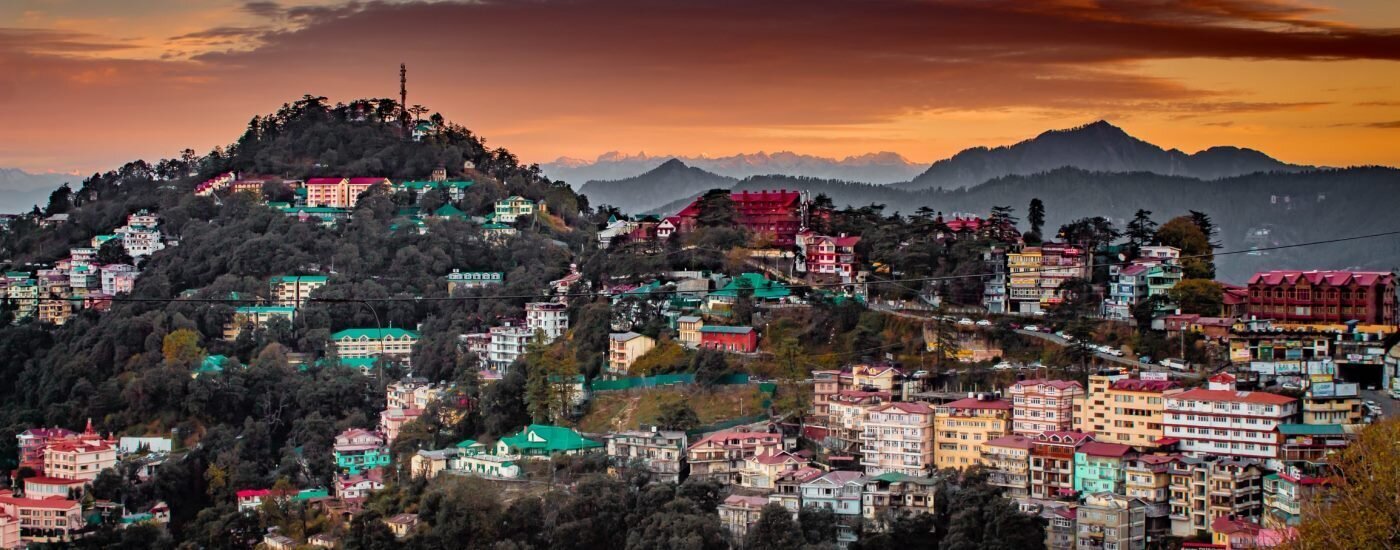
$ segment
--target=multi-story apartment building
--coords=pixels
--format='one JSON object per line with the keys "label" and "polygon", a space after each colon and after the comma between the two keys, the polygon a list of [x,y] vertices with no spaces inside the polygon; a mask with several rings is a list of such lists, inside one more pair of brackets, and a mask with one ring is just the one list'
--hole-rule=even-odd
{"label": "multi-story apartment building", "polygon": [[895,402],[876,406],[867,410],[863,419],[863,430],[861,434],[861,464],[868,474],[898,473],[915,476],[926,475],[931,471],[935,459],[934,442],[934,410],[924,403]]}
{"label": "multi-story apartment building", "polygon": [[1184,391],[1177,382],[1167,381],[1131,379],[1115,371],[1107,371],[1089,376],[1089,393],[1078,403],[1075,421],[1075,430],[1095,434],[1096,440],[1144,448],[1156,446],[1164,434],[1163,417],[1167,397]]}
{"label": "multi-story apartment building", "polygon": [[386,444],[392,445],[404,425],[418,419],[423,416],[425,410],[414,408],[388,408],[380,412],[379,432],[383,435]]}
{"label": "multi-story apartment building", "polygon": [[1359,385],[1355,383],[1341,383],[1329,381],[1332,376],[1318,375],[1311,382],[1302,400],[1302,423],[1316,425],[1354,425],[1363,423],[1362,401],[1359,391]]}
{"label": "multi-story apartment building", "polygon": [[768,496],[769,502],[779,504],[796,516],[802,508],[802,485],[824,475],[825,471],[815,468],[808,467],[786,472],[779,475],[775,482],[775,489]]}
{"label": "multi-story apartment building", "polygon": [[783,442],[781,434],[740,430],[727,430],[710,434],[690,445],[686,451],[686,459],[691,468],[689,477],[701,480],[713,479],[724,484],[737,483],[746,459],[759,454],[773,454],[783,450]]}
{"label": "multi-story apartment building", "polygon": [[1010,434],[1012,404],[1004,400],[979,395],[937,406],[935,416],[934,437],[937,448],[935,455],[937,467],[963,469],[980,464],[983,443]]}
{"label": "multi-story apartment building", "polygon": [[392,185],[388,178],[372,177],[364,177],[342,178],[330,177],[326,178],[308,178],[302,187],[306,190],[306,206],[313,207],[351,208],[357,204],[360,195],[377,184]]}
{"label": "multi-story apartment building", "polygon": [[1211,522],[1220,517],[1233,516],[1258,520],[1263,512],[1263,468],[1254,460],[1234,458],[1219,458],[1212,456],[1205,459],[1183,458],[1171,466],[1171,509],[1172,535],[1187,537],[1203,535],[1209,531]]}
{"label": "multi-story apartment building", "polygon": [[1180,440],[1180,450],[1191,456],[1235,456],[1265,460],[1279,457],[1281,438],[1278,431],[1278,425],[1292,422],[1299,413],[1298,399],[1270,393],[1200,389],[1196,389],[1168,396],[1165,409],[1164,436]]}
{"label": "multi-story apartment building", "polygon": [[490,343],[487,355],[487,365],[490,370],[501,373],[508,369],[515,360],[524,355],[527,346],[534,336],[533,331],[526,327],[516,324],[508,323],[500,326],[490,327],[489,332]]}
{"label": "multi-story apartment building", "polygon": [[328,282],[328,277],[323,275],[286,275],[271,278],[270,285],[272,299],[275,305],[285,307],[302,307],[314,291],[325,286]]}
{"label": "multi-story apartment building", "polygon": [[1148,535],[1156,539],[1170,531],[1171,524],[1169,516],[1171,511],[1171,470],[1178,457],[1169,455],[1141,455],[1127,462],[1123,495],[1140,500],[1147,506],[1146,514]]}
{"label": "multi-story apartment building", "polygon": [[1140,303],[1157,296],[1163,297],[1154,311],[1158,313],[1168,311],[1173,305],[1166,300],[1167,294],[1184,277],[1183,268],[1174,261],[1146,260],[1140,259],[1126,266],[1110,265],[1109,270],[1111,280],[1108,287],[1109,293],[1103,304],[1103,314],[1109,319],[1125,321],[1133,319],[1134,310]]}
{"label": "multi-story apartment building", "polygon": [[989,469],[988,484],[1002,488],[1004,497],[1015,499],[1022,499],[1030,497],[1030,453],[1034,443],[1031,438],[1023,435],[1008,435],[984,442],[982,448],[982,462]]}
{"label": "multi-story apartment building", "polygon": [[523,197],[517,196],[512,196],[496,202],[493,210],[495,223],[512,224],[521,217],[533,215],[535,208],[535,203]]}
{"label": "multi-story apartment building", "polygon": [[628,431],[609,434],[606,438],[606,446],[609,463],[612,468],[639,468],[651,474],[654,479],[661,482],[680,483],[687,450],[687,438],[684,431],[661,430],[654,427],[650,430]]}
{"label": "multi-story apartment building", "polygon": [[103,440],[94,433],[85,433],[84,435],[49,442],[44,450],[44,475],[52,478],[90,481],[95,480],[102,471],[115,466],[117,461],[115,447],[111,441]]}
{"label": "multi-story apartment building", "polygon": [[1324,496],[1330,483],[1329,478],[1318,465],[1305,463],[1288,464],[1281,471],[1265,474],[1262,483],[1264,511],[1262,524],[1268,528],[1283,529],[1296,526],[1300,523],[1304,506]]}
{"label": "multi-story apartment building", "polygon": [[802,507],[809,507],[832,510],[837,520],[836,544],[838,548],[845,548],[857,539],[856,530],[861,522],[863,506],[864,477],[860,471],[831,471],[800,485]]}
{"label": "multi-story apartment building", "polygon": [[1039,516],[1046,521],[1046,529],[1045,546],[1047,550],[1075,550],[1076,546],[1077,524],[1077,504],[1067,503],[1047,503],[1039,508]]}
{"label": "multi-story apartment building", "polygon": [[500,272],[465,272],[455,269],[445,277],[448,284],[449,294],[455,294],[460,290],[481,288],[498,285],[504,283],[504,275]]}
{"label": "multi-story apartment building", "polygon": [[691,315],[677,317],[677,329],[678,337],[677,339],[682,346],[693,349],[700,347],[702,338],[701,330],[704,326],[703,317]]}
{"label": "multi-story apartment building", "polygon": [[382,435],[378,433],[362,429],[350,429],[336,436],[333,448],[333,454],[337,467],[344,472],[353,475],[358,474],[371,469],[388,466],[391,460],[389,450]]}
{"label": "multi-story apartment building", "polygon": [[9,544],[8,548],[20,548],[31,544],[64,543],[72,540],[75,532],[86,528],[87,523],[82,516],[82,507],[80,501],[61,498],[51,498],[39,499],[20,497],[5,494],[0,496],[0,517],[7,517],[10,521],[0,522],[4,542]]}
{"label": "multi-story apartment building", "polygon": [[382,356],[407,360],[420,337],[416,331],[394,328],[365,328],[363,329],[347,329],[331,334],[331,342],[335,345],[338,357],[343,359],[377,357]]}
{"label": "multi-story apartment building", "polygon": [[808,467],[808,460],[795,454],[784,451],[779,451],[771,453],[760,453],[746,458],[739,472],[739,479],[738,486],[748,490],[767,493],[775,490],[777,481],[787,473],[797,471]]}
{"label": "multi-story apartment building", "polygon": [[795,237],[799,254],[796,266],[798,272],[839,277],[843,281],[849,281],[853,279],[859,266],[854,247],[862,240],[859,236],[848,236],[844,234],[835,237],[816,234],[810,231],[801,231]]}
{"label": "multi-story apartment building", "polygon": [[1076,492],[1085,493],[1123,493],[1125,488],[1127,462],[1136,457],[1137,453],[1131,447],[1121,444],[1089,441],[1079,446],[1075,453],[1074,462],[1075,468],[1073,484]]}
{"label": "multi-story apartment building", "polygon": [[1044,432],[1033,437],[1033,442],[1030,454],[1030,496],[1035,499],[1050,500],[1070,498],[1075,494],[1074,480],[1075,454],[1079,447],[1092,439],[1092,435],[1080,432]]}
{"label": "multi-story apartment building", "polygon": [[1140,500],[1111,493],[1104,492],[1085,495],[1083,502],[1076,510],[1076,548],[1083,550],[1126,550],[1146,548],[1147,530],[1146,505]]}
{"label": "multi-story apartment building", "polygon": [[431,382],[421,378],[407,378],[390,384],[386,389],[386,407],[404,409],[425,409],[432,403],[444,396],[450,387]]}
{"label": "multi-story apartment building", "polygon": [[740,541],[744,540],[752,526],[757,523],[761,515],[763,507],[769,503],[767,497],[755,496],[729,495],[717,508],[721,524],[733,540]]}
{"label": "multi-story apartment building", "polygon": [[566,304],[557,302],[534,302],[526,304],[526,326],[532,332],[542,331],[545,337],[544,342],[550,342],[564,335],[568,330],[569,324]]}
{"label": "multi-story apartment building", "polygon": [[1087,276],[1087,259],[1083,251],[1075,246],[1061,243],[1046,243],[1038,247],[1026,247],[1019,251],[1007,254],[1007,263],[1010,280],[1008,287],[1010,310],[1016,313],[1030,314],[1046,310],[1062,302],[1064,297],[1060,287],[1068,280]]}
{"label": "multi-story apartment building", "polygon": [[901,515],[913,515],[921,513],[934,513],[937,488],[937,478],[913,476],[896,473],[886,473],[863,478],[864,488],[862,492],[862,515],[868,528],[882,530],[888,526],[890,520]]}
{"label": "multi-story apartment building", "polygon": [[1074,424],[1074,401],[1084,397],[1085,393],[1084,388],[1076,381],[1034,379],[1019,381],[1008,388],[1007,394],[1013,404],[1012,415],[1013,420],[1012,431],[1018,434],[1030,436],[1047,431],[1067,431],[1072,429]]}
{"label": "multi-story apartment building", "polygon": [[1387,272],[1336,271],[1271,271],[1255,274],[1248,282],[1250,315],[1285,323],[1343,323],[1356,320],[1362,324],[1395,325],[1397,320],[1396,283],[1394,275]]}
{"label": "multi-story apartment building", "polygon": [[632,363],[655,347],[655,339],[633,332],[625,332],[609,334],[609,350],[607,368],[608,372],[615,375],[625,376],[629,373]]}
{"label": "multi-story apartment building", "polygon": [[856,390],[843,390],[831,397],[828,405],[827,436],[823,442],[824,446],[836,453],[860,456],[866,430],[867,414],[870,410],[892,401],[888,392],[868,392]]}
{"label": "multi-story apartment building", "polygon": [[983,294],[982,303],[988,314],[1001,315],[1008,313],[1007,286],[1007,261],[1006,252],[1004,248],[994,246],[984,253],[983,258],[986,271],[991,275],[983,280]]}

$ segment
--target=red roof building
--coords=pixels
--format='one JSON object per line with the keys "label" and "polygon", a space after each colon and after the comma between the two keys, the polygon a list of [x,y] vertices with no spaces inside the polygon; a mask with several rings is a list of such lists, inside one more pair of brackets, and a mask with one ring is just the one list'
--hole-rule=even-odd
{"label": "red roof building", "polygon": [[[755,234],[765,234],[769,236],[774,247],[791,247],[795,245],[797,232],[802,228],[802,194],[796,191],[779,190],[775,191],[766,190],[756,192],[742,191],[729,195],[733,204],[738,224]],[[700,203],[702,199],[698,198],[674,216],[668,218],[681,233],[694,230],[701,212]]]}
{"label": "red roof building", "polygon": [[745,326],[728,326],[706,325],[701,328],[701,348],[734,353],[752,353],[757,351],[759,337],[757,332],[753,327]]}
{"label": "red roof building", "polygon": [[1284,323],[1320,324],[1325,323],[1343,323],[1353,320],[1366,324],[1395,325],[1397,321],[1396,283],[1393,274],[1385,272],[1332,271],[1272,271],[1255,274],[1248,282],[1248,308],[1251,315]]}
{"label": "red roof building", "polygon": [[1294,421],[1299,411],[1298,401],[1294,398],[1271,393],[1212,389],[1194,389],[1167,396],[1164,412],[1163,433],[1165,437],[1178,439],[1181,452],[1194,457],[1213,455],[1231,456],[1264,460],[1278,457],[1282,439],[1277,427]]}
{"label": "red roof building", "polygon": [[821,235],[805,230],[796,235],[796,245],[800,251],[801,257],[797,265],[799,271],[814,274],[836,275],[847,281],[854,276],[860,265],[856,256],[855,247],[860,241],[861,237],[842,234],[836,237]]}
{"label": "red roof building", "polygon": [[1007,393],[1013,404],[1013,418],[1012,432],[1023,435],[1032,436],[1042,432],[1070,430],[1074,425],[1073,400],[1085,397],[1085,389],[1076,381],[1033,379],[1016,382],[1008,389]]}

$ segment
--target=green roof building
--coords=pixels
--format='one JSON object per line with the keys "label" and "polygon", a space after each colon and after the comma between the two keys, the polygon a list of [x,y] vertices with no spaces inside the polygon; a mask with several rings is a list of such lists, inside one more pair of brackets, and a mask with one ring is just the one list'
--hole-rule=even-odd
{"label": "green roof building", "polygon": [[496,455],[518,455],[530,457],[547,457],[557,454],[572,455],[598,451],[603,448],[603,444],[587,439],[571,428],[536,424],[531,424],[520,432],[500,439],[497,443]]}
{"label": "green roof building", "polygon": [[228,357],[224,355],[211,355],[205,357],[203,361],[194,370],[192,374],[192,378],[197,378],[203,375],[216,375],[223,372],[224,368],[228,361]]}
{"label": "green roof building", "polygon": [[787,286],[780,282],[770,280],[762,273],[747,272],[735,277],[722,288],[711,293],[710,297],[737,299],[741,292],[746,290],[751,291],[754,299],[761,300],[777,300],[791,296],[791,291]]}

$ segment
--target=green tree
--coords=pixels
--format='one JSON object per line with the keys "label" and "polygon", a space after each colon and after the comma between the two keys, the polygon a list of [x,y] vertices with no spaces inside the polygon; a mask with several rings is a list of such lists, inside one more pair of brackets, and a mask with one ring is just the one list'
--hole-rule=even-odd
{"label": "green tree", "polygon": [[666,430],[676,430],[685,431],[693,429],[700,425],[700,420],[695,411],[681,395],[676,395],[674,399],[668,399],[662,402],[659,407],[659,412],[656,422],[659,427]]}
{"label": "green tree", "polygon": [[1168,221],[1159,228],[1156,235],[1157,241],[1164,245],[1175,247],[1181,250],[1184,276],[1189,279],[1213,279],[1215,272],[1212,247],[1209,238],[1189,216],[1181,216]]}
{"label": "green tree", "polygon": [[166,335],[162,343],[162,351],[166,364],[175,367],[191,368],[202,361],[205,356],[205,351],[200,345],[200,333],[190,329],[178,329]]}
{"label": "green tree", "polygon": [[1181,281],[1168,292],[1171,301],[1177,305],[1183,313],[1207,316],[1218,316],[1221,312],[1223,305],[1223,289],[1218,283],[1208,279],[1186,279]]}
{"label": "green tree", "polygon": [[787,550],[800,547],[804,543],[803,535],[793,520],[791,513],[781,505],[776,503],[770,503],[763,507],[758,521],[749,529],[744,541],[744,548],[751,550]]}
{"label": "green tree", "polygon": [[51,216],[57,214],[68,213],[72,207],[73,190],[68,183],[64,183],[50,194],[47,206],[45,210],[45,214]]}
{"label": "green tree", "polygon": [[102,265],[119,264],[130,264],[134,263],[131,257],[126,251],[121,239],[109,239],[101,244],[95,257],[94,261],[98,264]]}
{"label": "green tree", "polygon": [[1030,232],[1040,235],[1045,222],[1045,210],[1044,203],[1038,198],[1033,198],[1030,202],[1027,214],[1027,220],[1030,225]]}
{"label": "green tree", "polygon": [[834,510],[825,507],[805,506],[798,513],[797,523],[807,544],[815,546],[835,542],[838,529],[838,522]]}
{"label": "green tree", "polygon": [[1144,209],[1138,209],[1134,217],[1127,225],[1126,232],[1132,256],[1136,256],[1141,248],[1151,243],[1155,236],[1157,225],[1151,218],[1152,212]]}

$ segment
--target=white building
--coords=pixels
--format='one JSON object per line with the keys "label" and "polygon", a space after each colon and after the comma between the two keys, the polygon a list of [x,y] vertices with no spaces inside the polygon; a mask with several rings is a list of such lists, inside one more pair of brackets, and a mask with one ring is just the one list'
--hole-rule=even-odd
{"label": "white building", "polygon": [[1169,396],[1165,404],[1164,437],[1180,439],[1180,449],[1188,455],[1197,457],[1211,455],[1263,459],[1278,458],[1281,441],[1277,426],[1292,422],[1299,412],[1298,401],[1294,398],[1263,392],[1195,389]]}
{"label": "white building", "polygon": [[531,333],[538,331],[544,332],[545,342],[550,342],[564,335],[568,329],[568,320],[567,307],[564,303],[552,302],[535,302],[526,304],[526,324]]}
{"label": "white building", "polygon": [[527,327],[521,326],[504,325],[490,328],[490,345],[487,358],[488,368],[495,371],[501,372],[508,368],[515,360],[525,353],[527,345],[535,333]]}

